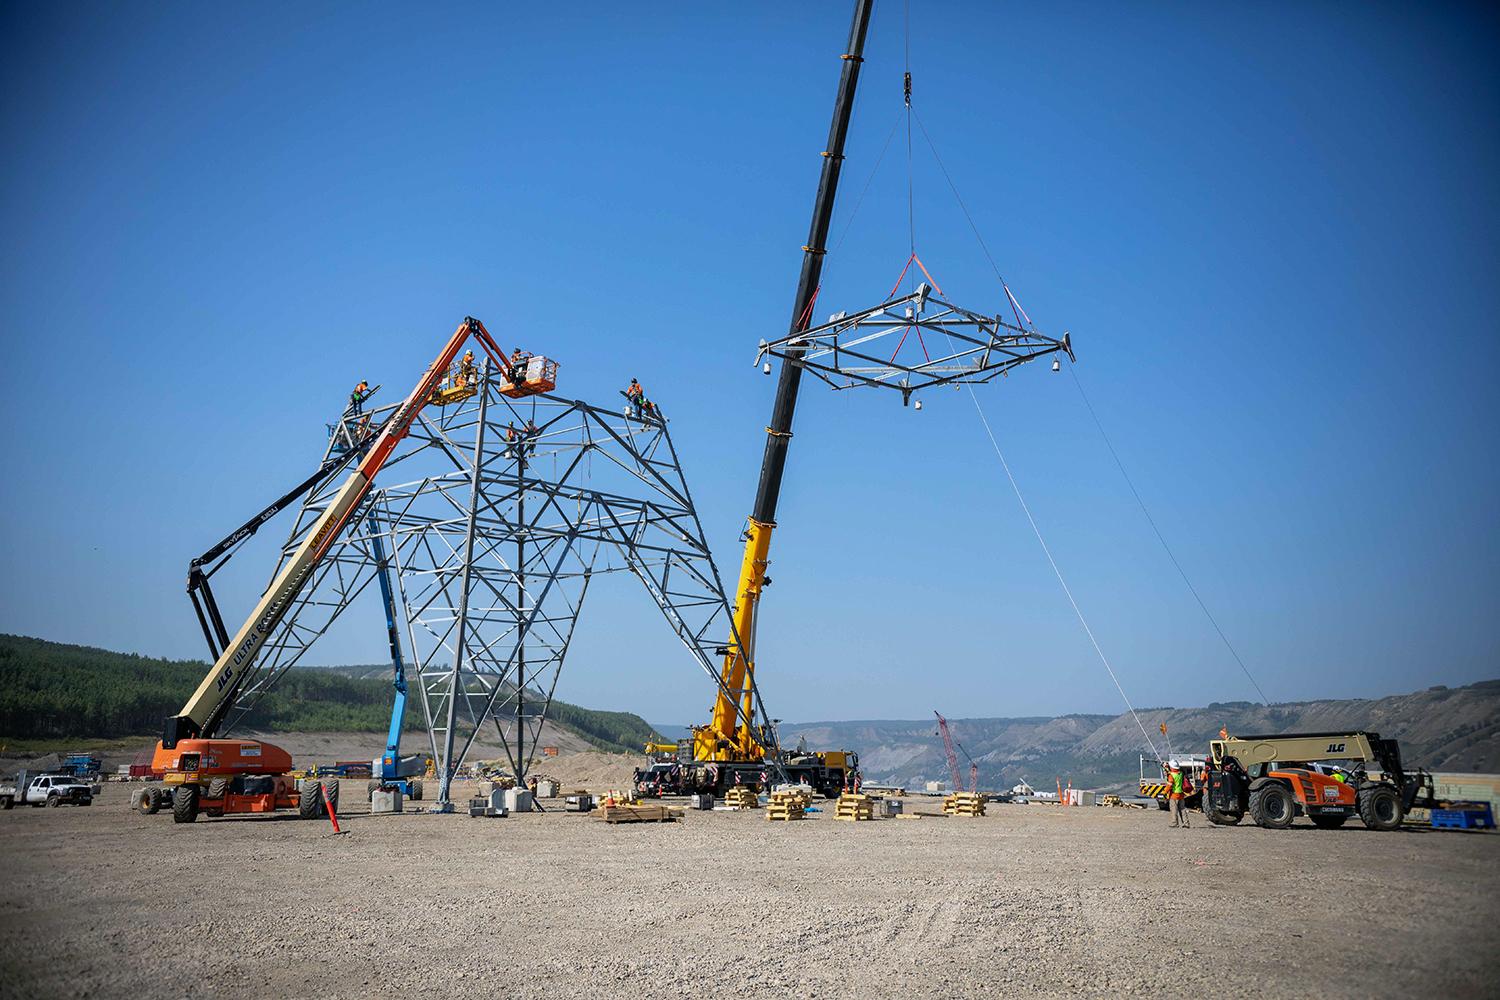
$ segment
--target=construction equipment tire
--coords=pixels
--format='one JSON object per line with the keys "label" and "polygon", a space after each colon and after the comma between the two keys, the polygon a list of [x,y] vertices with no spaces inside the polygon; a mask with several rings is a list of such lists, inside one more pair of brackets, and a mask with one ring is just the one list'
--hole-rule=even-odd
{"label": "construction equipment tire", "polygon": [[332,806],[333,813],[337,814],[339,799],[339,794],[340,782],[336,780],[325,783],[327,792],[328,804]]}
{"label": "construction equipment tire", "polygon": [[1321,829],[1337,829],[1343,826],[1348,817],[1344,815],[1313,815],[1309,817],[1315,826]]}
{"label": "construction equipment tire", "polygon": [[1209,822],[1215,825],[1236,825],[1242,820],[1243,814],[1238,812],[1232,813],[1224,813],[1214,809],[1208,809],[1203,812]]}
{"label": "construction equipment tire", "polygon": [[1365,826],[1370,829],[1385,832],[1399,828],[1404,818],[1404,811],[1400,796],[1393,786],[1386,784],[1377,784],[1360,790],[1357,797],[1359,814]]}
{"label": "construction equipment tire", "polygon": [[175,823],[191,823],[195,821],[198,815],[198,806],[201,789],[197,784],[188,783],[178,786],[173,796],[173,818]]}
{"label": "construction equipment tire", "polygon": [[410,781],[408,786],[410,791],[409,798],[414,801],[421,801],[423,797],[423,786],[421,781]]}
{"label": "construction equipment tire", "polygon": [[1248,809],[1250,816],[1258,826],[1271,829],[1285,829],[1290,825],[1295,815],[1295,805],[1291,792],[1285,785],[1275,781],[1271,781],[1251,791],[1249,796]]}
{"label": "construction equipment tire", "polygon": [[10,796],[5,796],[0,801],[0,806],[5,810],[11,810],[14,806],[14,799]]}
{"label": "construction equipment tire", "polygon": [[368,798],[381,787],[382,782],[374,780],[367,781],[367,787],[366,792]]}
{"label": "construction equipment tire", "polygon": [[61,805],[61,798],[54,794],[47,797],[46,804],[49,807],[57,807]]}
{"label": "construction equipment tire", "polygon": [[137,807],[140,812],[147,815],[154,815],[160,810],[161,802],[156,789],[143,789],[140,799],[137,803]]}
{"label": "construction equipment tire", "polygon": [[299,783],[299,816],[304,819],[318,819],[324,812],[320,784],[314,780],[307,780]]}
{"label": "construction equipment tire", "polygon": [[1169,811],[1169,805],[1168,800],[1161,798],[1156,799],[1159,811]]}

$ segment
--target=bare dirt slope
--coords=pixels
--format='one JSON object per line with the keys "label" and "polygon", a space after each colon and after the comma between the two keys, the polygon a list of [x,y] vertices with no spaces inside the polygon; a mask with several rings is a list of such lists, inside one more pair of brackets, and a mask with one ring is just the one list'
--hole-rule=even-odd
{"label": "bare dirt slope", "polygon": [[35,997],[440,997],[921,996],[1061,995],[1493,996],[1500,952],[1500,836],[1403,831],[1225,828],[1168,829],[1158,812],[994,805],[986,818],[836,823],[825,814],[801,823],[768,824],[759,813],[689,813],[682,824],[615,826],[563,812],[485,820],[458,815],[367,816],[346,782],[346,836],[333,838],[324,821],[225,818],[181,826],[126,810],[127,786],[111,785],[92,808],[22,809],[0,814],[7,891],[0,898],[0,995]]}

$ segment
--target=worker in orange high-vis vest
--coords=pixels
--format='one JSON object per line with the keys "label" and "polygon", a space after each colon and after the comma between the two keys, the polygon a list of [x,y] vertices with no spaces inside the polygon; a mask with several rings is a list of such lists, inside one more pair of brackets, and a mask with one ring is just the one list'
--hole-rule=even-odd
{"label": "worker in orange high-vis vest", "polygon": [[1185,829],[1190,827],[1188,811],[1184,808],[1185,790],[1185,777],[1181,768],[1174,764],[1170,768],[1168,776],[1168,789],[1169,807],[1172,821],[1170,826],[1174,828],[1180,827]]}

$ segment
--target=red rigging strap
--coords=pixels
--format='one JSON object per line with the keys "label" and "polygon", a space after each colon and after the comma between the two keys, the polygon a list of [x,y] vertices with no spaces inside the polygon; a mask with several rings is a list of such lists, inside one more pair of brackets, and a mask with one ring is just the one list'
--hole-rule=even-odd
{"label": "red rigging strap", "polygon": [[893,297],[900,286],[912,263],[915,262],[934,289],[939,295],[944,294],[941,288],[928,271],[916,253],[912,253],[903,267],[887,298]]}

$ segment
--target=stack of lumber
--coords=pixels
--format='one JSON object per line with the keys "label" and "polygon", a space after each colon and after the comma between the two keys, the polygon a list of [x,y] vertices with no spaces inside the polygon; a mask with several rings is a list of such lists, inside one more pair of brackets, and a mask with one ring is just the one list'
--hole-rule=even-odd
{"label": "stack of lumber", "polygon": [[684,816],[684,810],[663,805],[605,805],[599,812],[599,819],[612,824],[642,822],[671,822],[679,820]]}
{"label": "stack of lumber", "polygon": [[847,792],[840,795],[836,806],[835,819],[845,821],[874,820],[874,801],[871,796]]}
{"label": "stack of lumber", "polygon": [[768,820],[780,820],[784,821],[799,820],[804,819],[804,811],[809,801],[808,797],[801,793],[783,791],[774,793],[770,796],[766,809],[766,816]]}
{"label": "stack of lumber", "polygon": [[757,808],[759,803],[757,794],[748,787],[740,786],[734,786],[727,791],[724,798],[725,805],[732,809],[741,810],[747,810]]}
{"label": "stack of lumber", "polygon": [[984,797],[976,793],[954,793],[945,797],[943,804],[943,811],[945,815],[973,817],[983,816],[985,812]]}

